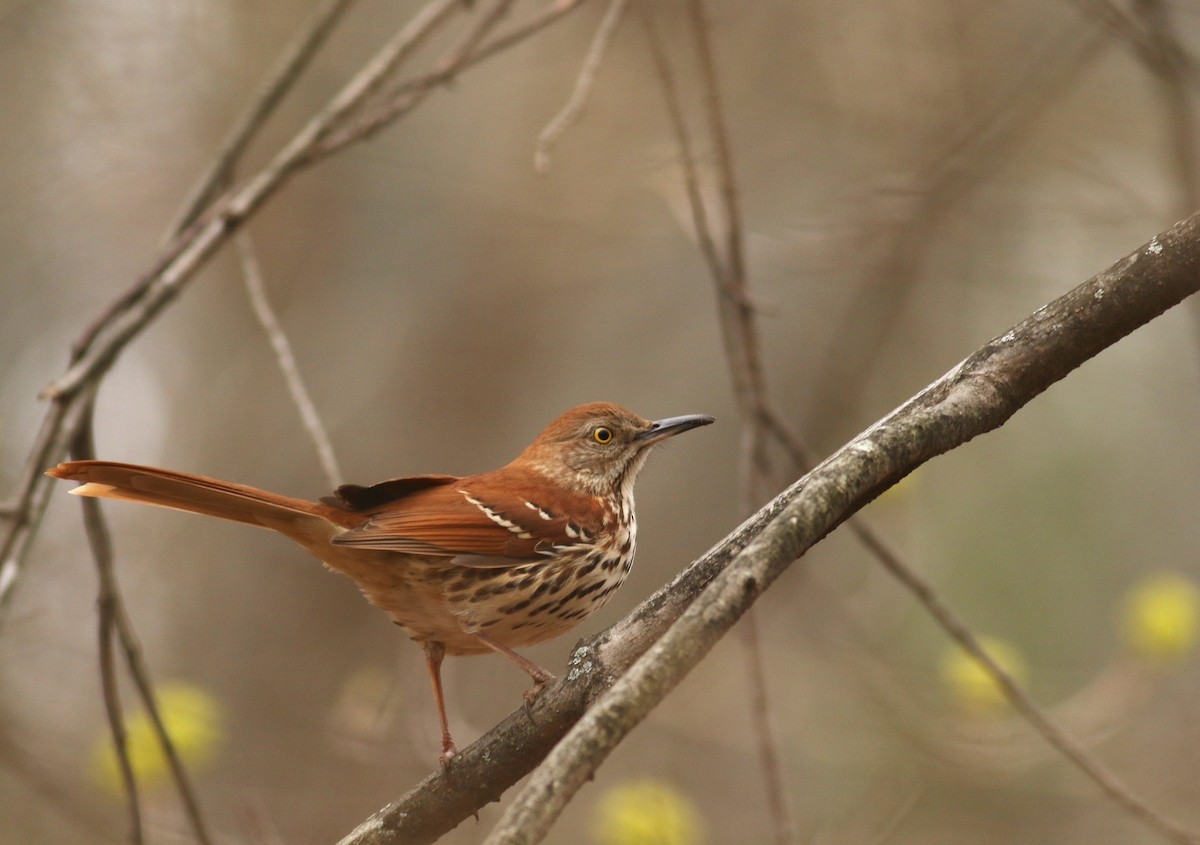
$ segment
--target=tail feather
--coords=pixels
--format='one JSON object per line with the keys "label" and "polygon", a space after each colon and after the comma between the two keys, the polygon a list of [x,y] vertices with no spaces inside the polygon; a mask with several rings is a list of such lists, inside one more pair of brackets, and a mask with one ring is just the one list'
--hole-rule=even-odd
{"label": "tail feather", "polygon": [[313,502],[292,498],[246,486],[194,475],[144,466],[104,461],[77,461],[61,464],[47,472],[48,476],[83,482],[69,492],[79,495],[133,502],[212,516],[278,531],[300,541],[318,534],[329,535],[332,508]]}

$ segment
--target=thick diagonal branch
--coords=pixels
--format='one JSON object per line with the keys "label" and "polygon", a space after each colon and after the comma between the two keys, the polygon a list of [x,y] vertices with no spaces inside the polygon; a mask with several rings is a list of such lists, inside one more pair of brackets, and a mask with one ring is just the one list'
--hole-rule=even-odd
{"label": "thick diagonal branch", "polygon": [[[390,842],[431,842],[528,773],[576,720],[581,720],[528,783],[494,832],[490,842],[531,842],[530,832],[548,827],[568,799],[616,744],[703,654],[792,561],[888,487],[925,462],[1003,424],[1023,406],[1081,364],[1200,289],[1200,214],[1180,223],[988,343],[897,410],[864,432],[790,487],[616,626],[577,650],[571,669],[534,707],[532,722],[518,712],[463,752],[452,774],[436,774],[362,824],[342,845]],[[1193,842],[1193,835],[1147,810],[1138,817],[1177,842]],[[646,674],[665,655],[667,664],[679,664],[661,684]],[[656,639],[660,641],[636,675],[621,676]],[[687,610],[687,625],[669,640],[660,639]],[[621,688],[605,692],[615,677]]]}
{"label": "thick diagonal branch", "polygon": [[[790,563],[878,494],[924,462],[1002,425],[1021,407],[1079,365],[1200,288],[1200,215],[1195,215],[1104,272],[1034,313],[1028,319],[988,344],[800,479],[758,515],[771,514],[760,532],[704,590],[677,621],[583,717],[532,776],[486,842],[490,845],[540,842],[565,805],[615,747],[704,656]],[[1180,843],[1200,843],[1200,838],[1148,808],[1096,760],[1081,767],[1107,795],[1160,834]],[[1071,757],[1080,746],[1066,737],[1061,751]]]}

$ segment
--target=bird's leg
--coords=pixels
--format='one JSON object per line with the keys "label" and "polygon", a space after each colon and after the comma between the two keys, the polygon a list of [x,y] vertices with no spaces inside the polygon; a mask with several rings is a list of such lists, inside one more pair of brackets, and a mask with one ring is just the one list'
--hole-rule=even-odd
{"label": "bird's leg", "polygon": [[441,726],[441,752],[439,758],[440,763],[443,769],[448,768],[451,760],[457,753],[457,748],[453,740],[449,729],[441,678],[441,666],[444,656],[444,647],[440,642],[426,641],[423,645]]}
{"label": "bird's leg", "polygon": [[499,642],[481,632],[470,632],[470,634],[488,648],[505,657],[531,676],[535,685],[524,694],[527,710],[539,698],[545,687],[555,680],[555,676],[548,671]]}

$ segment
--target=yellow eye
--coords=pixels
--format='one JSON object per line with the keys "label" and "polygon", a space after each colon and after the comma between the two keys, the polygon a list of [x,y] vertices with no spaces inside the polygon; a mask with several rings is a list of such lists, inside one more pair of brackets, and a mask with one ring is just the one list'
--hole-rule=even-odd
{"label": "yellow eye", "polygon": [[597,443],[606,444],[612,440],[613,436],[612,431],[608,428],[601,426],[594,429],[592,433],[592,437]]}

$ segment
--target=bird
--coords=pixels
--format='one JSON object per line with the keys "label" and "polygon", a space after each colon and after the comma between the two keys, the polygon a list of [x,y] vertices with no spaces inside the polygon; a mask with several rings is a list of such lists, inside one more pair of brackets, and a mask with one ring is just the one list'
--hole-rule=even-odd
{"label": "bird", "polygon": [[497,652],[530,675],[534,686],[524,695],[528,707],[555,676],[515,650],[563,635],[605,604],[631,571],[636,542],[633,484],[654,445],[680,433],[715,422],[711,415],[693,414],[650,421],[612,402],[595,402],[572,408],[555,419],[513,461],[498,469],[469,476],[425,475],[396,478],[368,486],[342,485],[332,495],[315,502],[187,473],[117,462],[85,460],[60,463],[46,475],[82,483],[69,491],[77,495],[145,504],[225,519],[273,530],[299,544],[333,571],[349,576],[369,602],[382,610],[423,650],[441,726],[441,766],[447,769],[458,751],[449,727],[441,676],[443,657]]}

